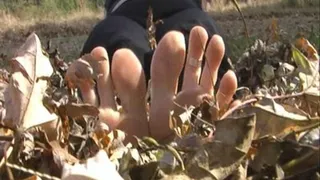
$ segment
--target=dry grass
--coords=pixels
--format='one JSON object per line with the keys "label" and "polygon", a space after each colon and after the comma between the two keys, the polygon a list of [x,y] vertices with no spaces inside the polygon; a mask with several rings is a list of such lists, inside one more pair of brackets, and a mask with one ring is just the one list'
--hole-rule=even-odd
{"label": "dry grass", "polygon": [[[47,27],[52,27],[58,33],[69,27],[79,29],[80,33],[85,29],[91,28],[93,23],[97,22],[99,19],[103,18],[104,14],[103,10],[99,9],[98,11],[94,11],[87,9],[81,9],[83,10],[70,12],[67,16],[55,15],[54,13],[50,13],[33,17],[28,19],[20,18],[16,16],[3,12],[5,11],[0,11],[0,19],[1,25],[0,34],[4,35],[7,32],[15,32],[22,31],[21,33],[30,31],[35,30],[35,27],[39,27],[46,25],[50,25]],[[49,29],[47,30],[51,31],[53,29]]]}
{"label": "dry grass", "polygon": [[[302,8],[315,6],[313,7],[319,7],[320,3],[320,1],[318,0],[237,0],[238,4],[239,4],[240,8],[247,9],[257,9],[265,11],[272,10],[277,10],[285,8]],[[226,0],[213,0],[210,6],[211,6],[210,11],[219,12],[234,11],[235,7],[231,1],[232,0],[229,0],[229,3],[226,3]]]}
{"label": "dry grass", "polygon": [[[10,58],[14,53],[16,48],[20,46],[28,35],[32,32],[36,32],[44,44],[49,38],[52,42],[54,48],[59,47],[59,50],[65,59],[71,60],[77,57],[81,51],[82,45],[87,36],[86,36],[97,22],[104,17],[104,12],[102,8],[95,11],[85,8],[71,12],[66,15],[56,14],[53,12],[31,17],[22,17],[8,13],[0,10],[0,54],[3,53]],[[0,62],[0,67],[4,65],[3,62]]]}
{"label": "dry grass", "polygon": [[[250,7],[251,8],[255,8],[263,6],[267,6],[266,5],[271,7],[272,6],[275,4],[281,3],[283,0],[252,0],[240,1],[238,0],[238,5],[239,3],[240,8],[246,8]],[[229,3],[224,3],[227,1],[223,0],[213,0],[210,6],[211,6],[210,11],[217,12],[223,12],[230,11],[234,11],[235,7],[231,2],[231,0],[230,1]]]}
{"label": "dry grass", "polygon": [[[275,14],[283,15],[292,13],[296,12],[307,13],[312,13],[316,12],[319,13],[320,9],[320,0],[244,0],[245,2],[240,1],[238,4],[245,16],[248,14],[251,16],[259,16],[264,15]],[[239,15],[235,7],[231,2],[227,4],[222,3],[226,0],[213,0],[209,13],[216,17],[232,15]],[[303,1],[304,3],[299,2]]]}

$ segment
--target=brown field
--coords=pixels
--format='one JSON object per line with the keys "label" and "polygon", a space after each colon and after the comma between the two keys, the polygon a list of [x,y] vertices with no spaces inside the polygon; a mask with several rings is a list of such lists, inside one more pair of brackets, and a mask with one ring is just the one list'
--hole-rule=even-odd
{"label": "brown field", "polygon": [[[92,28],[98,21],[104,17],[103,9],[95,11],[84,9],[70,13],[66,15],[59,15],[50,13],[32,17],[20,17],[0,11],[0,54],[6,55],[7,58],[11,58],[16,48],[21,45],[28,34],[33,31],[37,33],[44,44],[50,38],[54,47],[58,47],[62,57],[68,60],[72,60],[78,57],[83,44],[88,34]],[[253,39],[260,38],[264,39],[266,36],[266,29],[271,22],[273,18],[276,18],[280,29],[287,37],[292,38],[298,33],[303,33],[319,50],[320,38],[319,11],[318,2],[316,5],[310,4],[297,4],[293,6],[280,0],[270,0],[266,1],[258,0],[249,0],[248,3],[240,3],[246,21],[248,26],[251,42]],[[232,4],[225,4],[220,0],[215,0],[209,12],[216,21],[225,36],[227,45],[231,48],[233,59],[236,59],[248,46],[246,38],[244,36],[244,28],[240,17]]]}

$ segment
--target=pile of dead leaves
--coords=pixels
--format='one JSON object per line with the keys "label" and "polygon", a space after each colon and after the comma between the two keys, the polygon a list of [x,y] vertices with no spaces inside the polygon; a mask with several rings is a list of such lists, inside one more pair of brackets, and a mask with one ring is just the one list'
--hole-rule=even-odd
{"label": "pile of dead leaves", "polygon": [[[103,125],[98,123],[98,109],[82,102],[77,92],[69,89],[64,80],[68,64],[61,60],[57,51],[42,50],[40,41],[36,34],[31,34],[10,63],[10,73],[4,70],[0,72],[1,107],[0,168],[0,179],[117,179],[147,180],[152,179],[291,179],[319,179],[319,153],[320,110],[319,55],[306,39],[300,37],[296,42],[291,43],[280,40],[268,44],[258,39],[243,55],[235,66],[241,86],[236,93],[242,103],[225,112],[218,112],[219,116],[209,113],[209,109],[216,108],[214,102],[205,101],[198,107],[189,107],[180,115],[171,117],[170,122],[171,127],[176,133],[176,137],[171,143],[161,144],[150,137],[136,138],[136,145],[124,144],[125,133],[118,130],[108,133]],[[217,119],[214,123],[210,119]]]}

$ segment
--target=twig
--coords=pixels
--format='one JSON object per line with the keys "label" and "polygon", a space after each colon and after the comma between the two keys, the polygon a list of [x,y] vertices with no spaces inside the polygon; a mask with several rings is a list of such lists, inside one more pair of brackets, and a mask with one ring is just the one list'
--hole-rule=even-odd
{"label": "twig", "polygon": [[[190,114],[193,116],[195,116],[197,121],[199,121],[209,126],[210,127],[214,127],[214,125],[202,119],[195,114],[191,112]],[[176,101],[173,100],[173,103],[178,107],[184,110],[186,110],[185,107],[184,107],[176,102]]]}
{"label": "twig", "polygon": [[319,125],[320,127],[320,123],[315,123],[317,124],[310,125],[302,128],[295,131],[294,132],[298,134],[303,132],[317,128]]}
{"label": "twig", "polygon": [[287,139],[286,138],[285,142],[288,142],[296,146],[298,146],[304,148],[308,148],[310,150],[315,151],[319,151],[319,148],[315,146],[307,144],[303,144],[293,140]]}
{"label": "twig", "polygon": [[153,11],[152,7],[150,5],[148,9],[148,14],[146,23],[147,27],[147,32],[149,43],[151,50],[152,50],[156,49],[157,45],[157,42],[155,37],[156,31],[156,25],[160,23],[164,23],[163,22],[162,20],[157,20],[159,21],[154,22]]}
{"label": "twig", "polygon": [[7,156],[5,151],[4,162],[5,160],[6,169],[8,177],[10,180],[14,180],[14,177],[11,170],[8,166],[7,164],[8,164],[7,160]]}
{"label": "twig", "polygon": [[225,113],[222,115],[220,119],[222,119],[220,120],[224,119],[234,112],[236,110],[242,106],[253,103],[258,101],[258,100],[257,98],[253,98],[248,100],[247,100],[238,105],[231,108]]}
{"label": "twig", "polygon": [[246,20],[245,22],[244,16],[236,0],[232,0],[233,4],[235,5],[238,12],[239,12],[243,22],[245,29],[245,33],[247,38],[249,39],[249,33],[247,27]]}
{"label": "twig", "polygon": [[[4,157],[1,159],[0,164],[0,170],[3,166],[3,164],[4,166],[6,162],[5,162],[7,158],[9,158],[13,150],[13,146],[11,145],[12,146],[8,146],[10,147],[6,150]],[[14,138],[11,142],[12,145],[14,143]]]}
{"label": "twig", "polygon": [[59,180],[61,179],[47,174],[32,170],[33,169],[28,169],[24,167],[14,164],[12,164],[8,162],[7,161],[6,165],[11,168],[27,173],[38,176],[44,178],[52,180]]}
{"label": "twig", "polygon": [[144,149],[139,152],[140,154],[148,152],[157,150],[162,149],[164,148],[161,146],[152,146],[152,147]]}
{"label": "twig", "polygon": [[303,97],[307,105],[309,115],[313,114],[312,113],[311,105],[310,104],[308,100],[307,102],[307,97],[304,95]]}
{"label": "twig", "polygon": [[[303,92],[305,91],[294,94],[286,95],[275,96],[269,97],[274,100],[283,99],[291,98],[296,97],[302,96],[305,92]],[[264,95],[254,95],[257,97],[264,97]]]}
{"label": "twig", "polygon": [[247,87],[244,86],[237,88],[236,91],[247,90],[245,91],[249,92],[249,95],[252,95],[252,91]]}

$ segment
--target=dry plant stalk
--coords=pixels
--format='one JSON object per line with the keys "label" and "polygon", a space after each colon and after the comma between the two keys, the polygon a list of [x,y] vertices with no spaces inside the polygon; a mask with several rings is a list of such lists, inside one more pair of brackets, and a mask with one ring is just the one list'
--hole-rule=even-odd
{"label": "dry plant stalk", "polygon": [[153,10],[151,6],[149,6],[148,11],[148,15],[146,23],[147,27],[147,33],[150,46],[150,47],[152,50],[156,49],[157,45],[156,36],[156,25],[160,23],[164,23],[163,22],[162,20],[157,20],[159,21],[154,22],[153,14]]}

